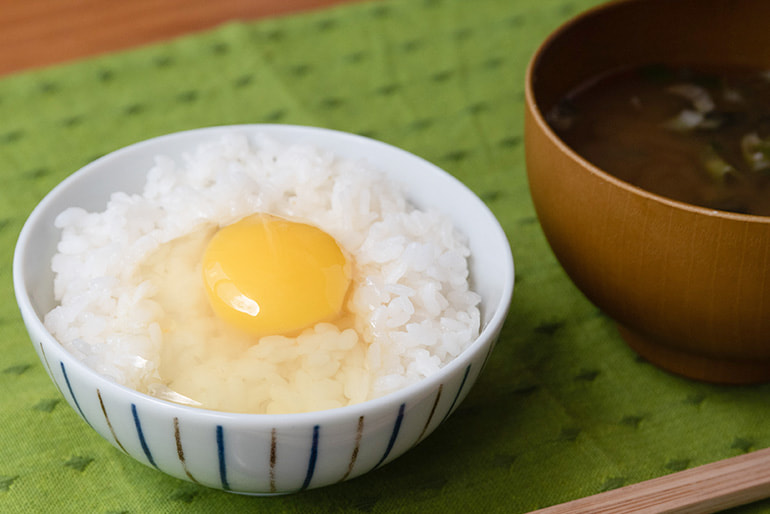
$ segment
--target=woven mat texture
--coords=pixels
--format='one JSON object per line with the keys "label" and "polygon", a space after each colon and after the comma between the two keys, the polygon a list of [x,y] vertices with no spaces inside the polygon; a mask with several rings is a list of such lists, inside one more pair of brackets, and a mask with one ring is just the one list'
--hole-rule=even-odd
{"label": "woven mat texture", "polygon": [[[351,4],[287,17],[230,24],[172,41],[0,79],[0,294],[0,512],[114,513],[225,512],[295,513],[304,512],[525,512],[770,446],[770,386],[722,387],[698,383],[667,374],[635,356],[621,341],[613,323],[574,288],[549,250],[532,207],[525,174],[522,136],[524,72],[527,62],[541,40],[567,18],[595,4],[594,0],[386,0]],[[513,248],[517,274],[513,305],[499,344],[471,394],[450,419],[417,448],[377,471],[343,484],[290,496],[254,498],[224,493],[165,476],[125,456],[88,428],[58,393],[33,352],[13,298],[11,266],[13,248],[23,222],[36,203],[62,179],[95,158],[136,141],[171,132],[205,126],[256,122],[287,123],[328,127],[370,136],[412,151],[451,172],[484,199],[502,223]],[[744,513],[770,511],[768,502],[735,510]]]}

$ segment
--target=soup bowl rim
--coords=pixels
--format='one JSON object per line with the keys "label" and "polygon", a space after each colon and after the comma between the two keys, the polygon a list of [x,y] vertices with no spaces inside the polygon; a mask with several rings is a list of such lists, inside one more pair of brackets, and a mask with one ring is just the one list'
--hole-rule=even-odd
{"label": "soup bowl rim", "polygon": [[[662,204],[674,209],[689,212],[693,214],[742,222],[761,224],[770,224],[770,216],[740,213],[704,207],[670,198],[634,185],[615,176],[592,163],[568,145],[558,136],[545,119],[540,103],[537,98],[536,76],[538,67],[551,45],[566,32],[582,22],[611,9],[619,8],[636,3],[642,3],[646,0],[614,0],[608,3],[595,6],[565,21],[548,35],[535,50],[528,63],[525,74],[525,101],[527,108],[541,132],[567,156],[585,170],[599,179],[609,183],[633,195],[644,198],[652,202]],[[605,70],[606,73],[614,70]]]}

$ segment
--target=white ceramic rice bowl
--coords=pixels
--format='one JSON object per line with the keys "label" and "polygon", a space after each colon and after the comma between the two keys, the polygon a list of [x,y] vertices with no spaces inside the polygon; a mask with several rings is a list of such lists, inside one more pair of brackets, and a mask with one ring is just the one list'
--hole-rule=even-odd
{"label": "white ceramic rice bowl", "polygon": [[[62,395],[86,423],[117,448],[147,465],[175,477],[222,490],[250,494],[288,493],[333,484],[372,471],[412,448],[436,428],[458,407],[479,375],[494,346],[509,309],[514,279],[513,259],[507,237],[494,216],[479,198],[452,176],[424,160],[398,148],[363,137],[325,129],[283,125],[243,125],[199,129],[167,135],[131,145],[98,159],[67,178],[43,199],[24,224],[15,250],[13,276],[18,305],[37,354]],[[103,378],[68,353],[43,326],[43,316],[55,306],[50,262],[60,236],[52,221],[64,208],[78,206],[91,211],[103,210],[111,192],[140,192],[157,154],[177,158],[210,139],[235,131],[252,135],[261,133],[283,142],[309,143],[348,158],[364,158],[403,186],[408,198],[420,208],[434,207],[449,216],[457,228],[469,238],[472,288],[481,295],[481,334],[465,351],[431,377],[383,397],[343,408],[299,414],[274,415],[236,414],[186,407],[151,397]]]}

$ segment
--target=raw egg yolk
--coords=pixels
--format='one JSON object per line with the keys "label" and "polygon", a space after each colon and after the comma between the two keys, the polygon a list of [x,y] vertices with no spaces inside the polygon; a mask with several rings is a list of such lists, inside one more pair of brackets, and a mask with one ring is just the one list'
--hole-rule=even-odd
{"label": "raw egg yolk", "polygon": [[205,248],[202,264],[204,286],[210,303],[216,315],[233,326],[257,336],[287,334],[297,332],[318,322],[331,320],[340,313],[351,279],[351,266],[335,239],[317,227],[265,214],[255,214],[220,229]]}

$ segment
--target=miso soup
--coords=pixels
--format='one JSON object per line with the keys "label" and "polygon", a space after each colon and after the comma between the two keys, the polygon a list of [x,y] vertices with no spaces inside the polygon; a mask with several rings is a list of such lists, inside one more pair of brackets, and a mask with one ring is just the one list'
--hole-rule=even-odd
{"label": "miso soup", "polygon": [[605,74],[577,87],[547,113],[546,120],[563,141],[591,163],[623,180],[654,193],[684,202],[708,208],[759,215],[770,215],[770,72],[735,68],[709,69],[676,68],[663,65],[652,65]]}

